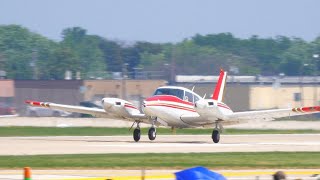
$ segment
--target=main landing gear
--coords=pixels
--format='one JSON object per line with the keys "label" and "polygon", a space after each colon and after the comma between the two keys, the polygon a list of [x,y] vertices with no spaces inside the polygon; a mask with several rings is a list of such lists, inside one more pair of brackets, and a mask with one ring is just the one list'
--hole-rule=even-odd
{"label": "main landing gear", "polygon": [[219,122],[216,122],[215,124],[215,128],[212,133],[212,139],[214,143],[218,143],[220,140],[220,133],[223,127],[222,126]]}
{"label": "main landing gear", "polygon": [[[134,129],[133,134],[133,138],[135,142],[138,142],[139,141],[141,136],[141,132],[139,124],[141,122],[135,122],[132,126],[136,123],[137,123],[137,127]],[[153,125],[149,130],[148,132],[148,136],[150,140],[155,140],[156,136],[156,129]],[[132,128],[131,126],[130,130]]]}
{"label": "main landing gear", "polygon": [[156,136],[156,129],[153,127],[151,127],[148,132],[149,141],[150,140],[155,140]]}
{"label": "main landing gear", "polygon": [[139,123],[141,122],[139,122],[138,121],[137,126],[134,131],[133,133],[133,137],[136,143],[137,142],[140,140],[141,134]]}

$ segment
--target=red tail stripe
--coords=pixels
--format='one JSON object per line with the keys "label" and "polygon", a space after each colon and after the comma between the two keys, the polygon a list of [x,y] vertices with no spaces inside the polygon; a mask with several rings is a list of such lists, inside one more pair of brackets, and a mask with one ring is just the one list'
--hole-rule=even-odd
{"label": "red tail stripe", "polygon": [[223,77],[225,72],[221,69],[220,72],[219,78],[216,86],[214,92],[212,99],[217,100],[218,100],[218,99],[220,92],[221,86],[223,82]]}

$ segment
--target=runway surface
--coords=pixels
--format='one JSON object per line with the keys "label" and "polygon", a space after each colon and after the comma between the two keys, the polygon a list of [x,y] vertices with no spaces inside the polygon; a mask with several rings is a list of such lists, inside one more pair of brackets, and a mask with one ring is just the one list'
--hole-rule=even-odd
{"label": "runway surface", "polygon": [[146,135],[142,136],[140,142],[134,142],[132,136],[62,136],[40,137],[0,137],[0,142],[3,146],[0,149],[0,155],[25,155],[48,154],[84,154],[107,153],[175,153],[200,152],[255,152],[278,151],[320,151],[320,134],[281,134],[263,135],[259,135],[222,135],[221,138],[220,143],[214,144],[211,139],[210,135],[158,135],[156,141],[149,141]]}

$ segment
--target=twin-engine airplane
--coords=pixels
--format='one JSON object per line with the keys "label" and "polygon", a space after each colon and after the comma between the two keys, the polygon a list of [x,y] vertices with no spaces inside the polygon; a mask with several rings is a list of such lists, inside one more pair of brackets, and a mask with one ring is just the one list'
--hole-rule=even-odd
{"label": "twin-engine airplane", "polygon": [[139,125],[141,122],[151,124],[148,134],[149,140],[155,140],[156,136],[156,126],[162,125],[167,127],[178,128],[207,127],[209,126],[213,127],[212,137],[213,143],[218,143],[220,139],[220,134],[223,128],[223,124],[230,124],[247,122],[251,120],[259,120],[263,121],[268,120],[272,120],[283,117],[316,113],[320,112],[320,106],[295,108],[279,109],[253,111],[237,112],[233,112],[227,105],[222,102],[224,92],[227,78],[227,72],[221,70],[219,78],[211,99],[204,99],[194,92],[184,87],[168,86],[159,87],[155,92],[153,96],[146,99],[143,103],[142,112],[130,102],[117,98],[102,98],[102,104],[104,109],[90,108],[86,107],[66,105],[46,102],[26,101],[26,103],[32,106],[37,106],[65,111],[89,114],[99,117],[111,118],[129,121],[133,122],[133,127],[136,123],[136,127],[133,133],[133,138],[137,143],[140,139],[141,134]]}

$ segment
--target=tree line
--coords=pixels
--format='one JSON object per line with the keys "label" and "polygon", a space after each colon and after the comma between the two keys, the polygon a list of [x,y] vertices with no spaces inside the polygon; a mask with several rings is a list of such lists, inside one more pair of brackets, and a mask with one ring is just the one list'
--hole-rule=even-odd
{"label": "tree line", "polygon": [[106,72],[121,72],[126,62],[128,72],[133,72],[136,67],[148,71],[163,71],[166,69],[173,70],[175,74],[194,75],[210,75],[217,74],[220,68],[223,68],[234,74],[243,75],[276,75],[283,73],[288,76],[307,75],[318,75],[318,71],[320,66],[320,58],[316,56],[320,51],[320,36],[311,42],[308,42],[300,38],[293,37],[279,36],[271,38],[262,38],[255,36],[245,39],[235,37],[230,33],[226,33],[202,35],[198,34],[176,43],[155,43],[139,41],[131,44],[126,42],[111,40],[100,36],[87,34],[86,30],[80,27],[73,27],[64,29],[61,34],[62,40],[58,42],[47,38],[18,25],[0,25],[0,70],[7,71],[7,77],[11,79],[63,79],[66,71],[70,71],[74,74],[79,71],[83,78],[90,78],[91,75],[95,75]]}

